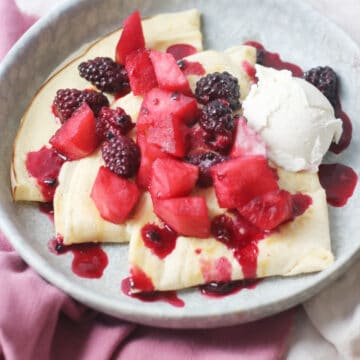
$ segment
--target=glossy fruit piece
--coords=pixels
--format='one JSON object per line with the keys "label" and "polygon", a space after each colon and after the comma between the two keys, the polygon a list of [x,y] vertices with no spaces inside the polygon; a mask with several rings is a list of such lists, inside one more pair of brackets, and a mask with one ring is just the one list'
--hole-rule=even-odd
{"label": "glossy fruit piece", "polygon": [[207,238],[210,234],[210,222],[206,202],[204,198],[200,196],[187,196],[189,197],[184,197],[162,200],[158,200],[154,202],[154,210],[157,216],[160,218],[173,229],[181,235],[190,236],[201,238]]}
{"label": "glossy fruit piece", "polygon": [[75,111],[72,115],[53,136],[50,140],[50,142],[57,151],[67,157],[68,159],[73,160],[79,159],[89,155],[99,146],[99,138],[96,132],[96,120],[93,112],[87,103],[83,103],[78,110]]}
{"label": "glossy fruit piece", "polygon": [[230,152],[230,157],[234,158],[252,155],[261,155],[266,157],[266,147],[265,143],[259,134],[253,129],[247,125],[246,117],[239,117],[237,122],[234,142]]}
{"label": "glossy fruit piece", "polygon": [[264,230],[271,230],[284,222],[293,219],[292,206],[292,197],[289,192],[282,190],[277,190],[262,195],[253,199],[243,206],[238,208],[239,213],[257,227]]}
{"label": "glossy fruit piece", "polygon": [[269,167],[266,159],[261,156],[248,156],[227,161],[214,165],[211,169],[215,191],[220,207],[225,208],[238,208],[244,205],[256,197],[278,189],[278,185],[276,181],[276,175],[273,170]]}
{"label": "glossy fruit piece", "polygon": [[134,95],[143,95],[158,85],[156,77],[152,63],[149,56],[149,50],[145,49],[139,49],[129,54],[126,58],[125,67],[129,78],[130,84],[131,89]]}
{"label": "glossy fruit piece", "polygon": [[197,115],[197,104],[195,99],[179,93],[174,94],[168,91],[155,88],[145,95],[137,122],[137,132],[145,135],[148,143],[154,144],[160,146],[161,150],[177,157],[182,157],[186,154],[187,136],[187,124],[191,123]]}
{"label": "glossy fruit piece", "polygon": [[170,116],[159,116],[156,125],[149,128],[147,132],[147,142],[158,145],[165,152],[171,155],[176,157],[181,158],[186,155],[186,151],[187,129],[185,125],[179,121],[176,117]]}
{"label": "glossy fruit piece", "polygon": [[93,186],[90,195],[102,218],[116,224],[121,224],[126,220],[140,197],[140,192],[136,184],[115,174],[103,166],[99,170]]}
{"label": "glossy fruit piece", "polygon": [[135,11],[124,21],[123,30],[120,37],[116,47],[116,55],[115,53],[116,62],[121,64],[125,64],[127,55],[136,50],[145,48],[145,41],[142,28],[140,15],[138,11]]}
{"label": "glossy fruit piece", "polygon": [[144,98],[136,125],[138,132],[144,132],[151,126],[156,125],[157,119],[160,116],[164,117],[166,116],[175,118],[179,121],[188,125],[192,123],[197,116],[198,112],[197,103],[195,99],[179,93],[175,93],[158,88],[154,88],[146,94]]}
{"label": "glossy fruit piece", "polygon": [[180,92],[187,95],[191,95],[192,93],[188,81],[186,77],[180,69],[173,55],[169,53],[163,53],[155,50],[151,50],[150,55],[151,60],[154,67],[155,72],[158,84],[160,88],[174,92]]}
{"label": "glossy fruit piece", "polygon": [[312,201],[310,196],[301,194],[297,194],[293,195],[284,190],[276,190],[255,198],[243,206],[238,209],[242,216],[259,228],[263,230],[271,230],[283,223],[287,221],[292,220],[297,216],[302,215],[309,206],[311,205]]}
{"label": "glossy fruit piece", "polygon": [[141,154],[141,160],[140,165],[136,179],[136,182],[141,189],[147,190],[149,186],[151,177],[152,167],[153,162],[157,159],[165,158],[169,158],[169,156],[166,152],[165,154],[158,145],[152,144],[147,143],[145,135],[141,134],[137,134],[137,143],[140,148]]}
{"label": "glossy fruit piece", "polygon": [[165,199],[189,195],[194,187],[199,175],[199,170],[197,166],[176,160],[172,159],[156,159],[152,166],[152,173],[149,190],[153,199]]}

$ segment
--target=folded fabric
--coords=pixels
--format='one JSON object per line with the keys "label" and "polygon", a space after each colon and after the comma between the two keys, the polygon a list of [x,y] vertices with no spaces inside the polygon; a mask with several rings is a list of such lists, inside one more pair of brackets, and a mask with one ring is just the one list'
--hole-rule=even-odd
{"label": "folded fabric", "polygon": [[280,359],[285,352],[292,322],[292,310],[288,311],[267,319],[248,324],[225,328],[204,330],[168,330],[136,325],[96,312],[78,303],[39,277],[33,270],[29,268],[13,250],[4,236],[0,232],[0,287],[1,291],[0,302],[0,357],[9,360],[40,360],[75,359],[79,360],[126,359],[175,359],[199,359],[220,360],[244,359],[249,360]]}

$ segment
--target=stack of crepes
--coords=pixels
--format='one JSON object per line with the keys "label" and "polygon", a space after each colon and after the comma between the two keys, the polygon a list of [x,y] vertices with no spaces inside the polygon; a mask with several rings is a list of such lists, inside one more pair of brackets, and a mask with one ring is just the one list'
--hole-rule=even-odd
{"label": "stack of crepes", "polygon": [[[243,268],[245,259],[235,253],[233,248],[209,235],[200,239],[195,236],[178,235],[174,249],[165,257],[159,256],[145,243],[140,230],[147,224],[162,224],[161,220],[155,214],[150,196],[147,191],[143,193],[132,215],[120,224],[105,220],[100,214],[90,194],[100,167],[104,164],[100,151],[75,161],[66,162],[61,169],[54,199],[55,223],[55,234],[61,234],[65,245],[89,242],[109,242],[118,243],[130,241],[129,262],[131,271],[144,274],[150,279],[154,290],[171,290],[185,288],[214,281],[227,281],[238,280],[248,277],[284,276],[321,270],[333,261],[330,244],[327,208],[325,193],[321,187],[316,173],[307,171],[307,162],[295,168],[287,166],[288,171],[281,167],[284,163],[274,156],[278,145],[271,138],[282,144],[284,140],[276,137],[283,125],[273,126],[270,130],[261,132],[268,150],[261,151],[250,149],[246,155],[268,157],[277,165],[277,187],[292,194],[300,193],[311,197],[311,204],[304,214],[277,227],[275,231],[265,232],[261,241],[256,242],[255,268],[250,272]],[[240,99],[250,120],[271,117],[265,114],[252,114],[251,109],[260,106],[265,112],[264,95],[269,97],[271,90],[265,88],[270,79],[287,78],[288,82],[282,89],[290,89],[291,96],[279,95],[278,103],[285,102],[281,111],[291,113],[293,106],[298,106],[311,121],[317,107],[316,98],[327,101],[313,85],[303,86],[304,80],[295,80],[287,73],[257,67],[258,85],[254,85],[248,101],[247,96],[255,77],[246,70],[256,65],[256,50],[253,46],[240,45],[221,52],[212,50],[202,51],[202,36],[200,30],[200,14],[196,9],[183,12],[155,16],[142,22],[147,48],[164,51],[171,45],[185,43],[197,49],[197,53],[187,57],[186,61],[200,63],[207,74],[218,72],[227,72],[237,78],[240,88]],[[52,112],[51,105],[57,90],[67,88],[88,89],[89,83],[77,75],[77,67],[83,61],[100,56],[113,56],[120,33],[115,32],[92,45],[81,55],[50,77],[34,98],[23,118],[15,142],[11,175],[14,200],[25,201],[47,201],[35,178],[30,175],[26,167],[27,153],[39,151],[43,146],[49,146],[48,141],[61,125]],[[220,206],[217,186],[204,189],[195,187],[191,195],[205,198],[210,219],[220,215],[232,216],[232,211]],[[322,131],[327,127],[325,143],[321,145],[316,158],[317,164],[312,164],[312,171],[317,168],[323,154],[342,127],[335,118],[327,123],[328,118],[334,118],[333,112],[325,112],[316,131]],[[136,123],[143,98],[130,93],[118,99],[108,96],[112,108],[122,107]],[[235,145],[241,148],[248,138],[254,137],[254,129],[239,122]],[[193,93],[200,75],[190,74],[187,78]],[[306,151],[314,152],[313,148],[318,150],[318,136],[316,132]],[[285,103],[300,95],[299,105]],[[249,121],[259,131],[267,125]],[[289,152],[288,163],[294,162],[293,155]],[[136,287],[136,281],[133,291],[144,290]],[[313,103],[302,99],[315,99]],[[286,130],[281,136],[286,139]],[[238,152],[232,150],[230,155]]]}

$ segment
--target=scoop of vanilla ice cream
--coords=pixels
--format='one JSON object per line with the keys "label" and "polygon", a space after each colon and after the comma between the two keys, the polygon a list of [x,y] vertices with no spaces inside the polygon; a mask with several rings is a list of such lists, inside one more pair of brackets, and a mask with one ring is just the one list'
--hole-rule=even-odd
{"label": "scoop of vanilla ice cream", "polygon": [[279,166],[289,171],[307,170],[315,173],[332,141],[338,142],[342,132],[342,121],[335,118],[333,107],[325,96],[314,86],[302,79],[293,77],[288,70],[278,70],[256,65],[256,75],[259,83],[253,85],[249,94],[243,103],[244,115],[247,119],[250,126],[260,133],[267,145],[269,158]]}

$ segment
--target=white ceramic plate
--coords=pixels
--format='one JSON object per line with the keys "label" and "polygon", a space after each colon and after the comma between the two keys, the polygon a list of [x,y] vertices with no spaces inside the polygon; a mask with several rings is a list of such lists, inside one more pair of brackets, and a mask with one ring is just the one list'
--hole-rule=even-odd
{"label": "white ceramic plate", "polygon": [[53,234],[53,226],[46,216],[39,213],[37,206],[25,204],[13,204],[10,192],[9,171],[13,140],[21,117],[36,90],[57,65],[81,45],[120,26],[124,18],[136,8],[140,9],[142,16],[197,7],[203,13],[203,29],[205,37],[205,48],[223,49],[248,40],[258,40],[270,50],[278,51],[284,59],[297,63],[305,69],[318,65],[331,65],[340,74],[342,103],[353,122],[355,136],[349,149],[339,156],[329,155],[327,161],[349,164],[358,172],[360,165],[360,145],[358,136],[360,105],[358,98],[360,83],[360,50],[345,33],[314,11],[302,1],[262,0],[226,0],[210,1],[204,0],[132,1],[110,0],[69,1],[62,7],[36,24],[15,46],[4,61],[0,70],[0,226],[21,256],[46,279],[78,300],[101,311],[124,319],[156,326],[181,328],[190,327],[215,327],[250,321],[278,312],[301,302],[313,295],[347,269],[359,251],[360,245],[360,205],[358,188],[346,207],[339,209],[330,209],[332,245],[337,260],[331,267],[320,273],[289,278],[274,278],[263,281],[253,290],[244,290],[234,295],[219,299],[204,298],[196,288],[180,292],[179,297],[185,301],[185,307],[178,308],[162,302],[146,303],[124,296],[120,289],[121,280],[127,276],[127,246],[117,245],[103,246],[109,257],[109,264],[102,278],[98,280],[89,280],[76,277],[71,270],[72,255],[55,256],[49,252],[47,245]]}

